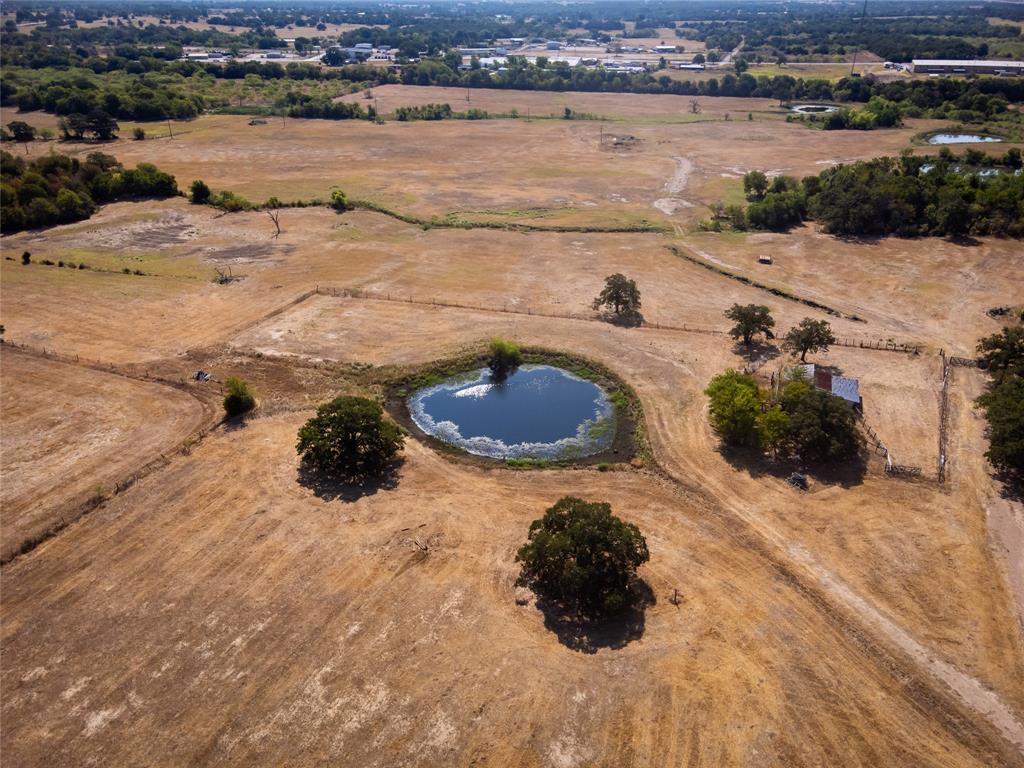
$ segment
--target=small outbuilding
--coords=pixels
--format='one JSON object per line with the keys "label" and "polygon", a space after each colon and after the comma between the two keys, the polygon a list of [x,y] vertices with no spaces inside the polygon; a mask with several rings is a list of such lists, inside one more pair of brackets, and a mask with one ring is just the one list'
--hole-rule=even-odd
{"label": "small outbuilding", "polygon": [[814,385],[816,389],[827,392],[848,402],[858,411],[862,411],[862,398],[859,391],[859,380],[833,374],[830,370],[811,364],[799,364],[788,369],[783,375],[783,380],[791,380],[799,370],[806,380]]}

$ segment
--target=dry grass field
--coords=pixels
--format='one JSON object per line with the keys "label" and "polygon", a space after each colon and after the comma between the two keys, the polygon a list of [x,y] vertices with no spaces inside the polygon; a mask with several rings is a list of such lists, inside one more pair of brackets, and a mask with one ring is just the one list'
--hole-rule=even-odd
{"label": "dry grass field", "polygon": [[[107,495],[112,485],[131,473],[143,457],[172,448],[201,424],[204,415],[202,405],[186,393],[56,360],[41,359],[4,348],[0,373],[3,401],[2,463],[0,467],[4,477],[0,499],[3,509],[3,525],[0,534],[0,556],[6,559],[27,540],[40,535],[91,497]],[[52,474],[40,470],[49,467]]]}
{"label": "dry grass field", "polygon": [[[250,128],[243,117],[208,117],[175,126],[175,138],[103,145],[124,163],[155,162],[186,186],[194,177],[256,199],[327,197],[332,187],[415,215],[583,227],[650,221],[665,226],[660,234],[421,228],[368,210],[284,209],[279,238],[265,212],[221,215],[183,200],[108,205],[88,221],[0,238],[0,309],[7,339],[28,348],[2,351],[2,542],[13,547],[60,522],[70,524],[4,565],[0,617],[0,748],[10,765],[584,766],[1024,766],[1024,509],[1001,494],[984,460],[984,424],[972,405],[985,380],[976,369],[955,369],[951,382],[947,482],[937,482],[941,349],[961,355],[998,326],[984,310],[1018,302],[1024,262],[1015,241],[839,240],[805,227],[784,235],[696,233],[694,224],[714,201],[737,195],[742,172],[756,168],[802,176],[837,161],[897,153],[931,122],[891,131],[823,133],[783,122],[773,102],[704,99],[700,122],[686,119],[687,98],[473,91],[472,107],[558,115],[564,106],[612,118],[608,123],[552,119],[371,125],[294,120]],[[476,348],[495,335],[592,358],[631,384],[641,401],[651,457],[640,466],[527,471],[444,456],[410,436],[396,484],[332,494],[300,481],[295,433],[317,404],[341,392],[378,396],[393,373]],[[812,358],[861,380],[865,417],[901,463],[922,467],[919,480],[890,479],[876,455],[861,468],[812,473],[809,492],[791,489],[781,468],[723,454],[708,424],[705,385],[714,374],[748,360],[726,335],[723,310],[735,302],[768,304],[782,331],[805,316],[827,319],[844,340],[918,342],[920,355],[841,346]],[[565,493],[605,501],[646,534],[652,557],[639,571],[655,598],[639,623],[585,639],[556,630],[517,579],[514,556],[532,520]],[[638,281],[647,327],[622,329],[598,320],[589,305],[606,275],[619,270]],[[220,396],[218,384],[185,381],[197,368],[250,380],[260,403],[253,417],[203,433]],[[461,90],[375,88],[382,109],[466,97]],[[708,264],[827,305],[848,317],[828,315],[707,269]],[[601,128],[640,140],[619,152],[597,145]],[[41,265],[43,259],[90,264],[89,271]],[[109,492],[93,509],[82,504],[99,483]],[[759,370],[766,378],[788,358],[779,355]],[[81,156],[96,145],[60,145]]]}

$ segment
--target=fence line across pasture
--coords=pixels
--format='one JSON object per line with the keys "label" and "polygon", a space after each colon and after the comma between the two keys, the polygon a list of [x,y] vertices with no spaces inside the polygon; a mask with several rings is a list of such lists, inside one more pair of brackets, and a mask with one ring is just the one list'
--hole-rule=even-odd
{"label": "fence line across pasture", "polygon": [[137,380],[164,384],[179,388],[189,383],[189,378],[184,376],[178,377],[171,377],[152,374],[148,366],[133,363],[119,364],[69,353],[60,352],[53,349],[5,339],[2,343],[4,347],[12,348],[35,356],[85,367],[99,372],[117,375]]}
{"label": "fence line across pasture", "polygon": [[[529,307],[511,308],[507,305],[490,306],[433,298],[428,299],[409,294],[365,291],[357,288],[320,286],[316,285],[311,293],[338,298],[348,298],[451,308],[493,313],[543,317],[589,322],[602,322],[598,317],[576,313],[560,313],[547,310],[535,310]],[[918,344],[878,340],[836,339],[835,346],[918,355],[923,348]],[[654,321],[644,321],[640,327],[717,336],[728,336],[728,330],[688,324],[673,324]]]}

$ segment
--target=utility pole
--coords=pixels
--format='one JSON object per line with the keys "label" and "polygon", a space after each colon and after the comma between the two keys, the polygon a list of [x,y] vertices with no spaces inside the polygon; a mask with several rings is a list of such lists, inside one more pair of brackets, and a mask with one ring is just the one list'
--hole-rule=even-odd
{"label": "utility pole", "polygon": [[[861,31],[863,31],[864,24],[866,16],[867,8],[867,0],[864,0],[864,4],[862,14],[860,21]],[[851,69],[850,73],[852,77],[855,73],[855,70],[857,59],[858,50],[856,48],[852,59]]]}

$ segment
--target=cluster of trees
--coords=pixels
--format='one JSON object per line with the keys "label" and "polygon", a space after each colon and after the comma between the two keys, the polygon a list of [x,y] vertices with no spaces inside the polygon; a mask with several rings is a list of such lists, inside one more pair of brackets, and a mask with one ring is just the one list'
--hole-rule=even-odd
{"label": "cluster of trees", "polygon": [[832,463],[856,458],[864,447],[864,438],[858,430],[854,410],[846,401],[831,394],[817,389],[795,370],[791,379],[774,392],[760,388],[752,376],[731,370],[714,377],[705,391],[710,401],[710,416],[712,427],[726,445],[733,447],[757,447],[777,458],[799,457],[804,462]]}
{"label": "cluster of trees", "polygon": [[126,169],[112,156],[100,153],[90,153],[85,161],[54,153],[26,162],[5,151],[0,153],[0,204],[3,210],[2,231],[6,233],[31,228],[71,222],[89,218],[99,204],[125,199],[162,198],[177,195],[178,191],[175,178],[150,164],[140,163],[135,169]]}
{"label": "cluster of trees", "polygon": [[70,140],[81,141],[89,134],[98,141],[108,141],[116,137],[119,126],[115,118],[101,109],[93,109],[87,114],[73,113],[61,118],[57,123],[63,137]]}
{"label": "cluster of trees", "polygon": [[233,33],[160,24],[143,26],[114,23],[104,27],[58,28],[54,26],[37,27],[24,33],[5,25],[3,32],[3,50],[0,54],[0,63],[39,69],[50,67],[64,68],[80,65],[85,62],[96,66],[99,58],[110,69],[125,69],[133,63],[145,62],[149,59],[172,61],[181,58],[184,46],[199,46],[221,48],[237,51],[243,48],[279,48],[287,46],[284,40],[276,37],[274,30],[261,27],[240,29]]}
{"label": "cluster of trees", "polygon": [[434,104],[433,103],[418,106],[404,107],[399,107],[395,109],[394,114],[395,118],[400,121],[427,120],[438,120],[451,119],[454,115],[452,108],[449,104]]}
{"label": "cluster of trees", "polygon": [[917,13],[905,5],[895,4],[887,8],[874,7],[871,15],[861,18],[860,7],[852,5],[844,9],[830,9],[828,17],[805,7],[786,14],[772,13],[737,25],[736,32],[747,35],[747,49],[773,56],[801,57],[842,55],[859,50],[867,50],[887,60],[908,61],[914,58],[940,58],[959,59],[983,57],[989,55],[989,44],[980,38],[1008,39],[1020,36],[1018,30],[1010,26],[989,24],[984,16],[965,6],[945,7],[939,12],[925,14],[919,6]]}
{"label": "cluster of trees", "polygon": [[[864,444],[856,425],[856,415],[847,401],[817,389],[803,377],[800,369],[792,369],[789,380],[774,392],[760,388],[752,376],[731,370],[714,377],[705,392],[710,400],[711,425],[725,444],[734,447],[758,447],[778,458],[798,457],[810,462],[832,462],[851,459],[857,456]],[[767,305],[734,305],[723,314],[735,323],[728,333],[749,347],[761,334],[768,340],[774,339],[775,322]],[[805,359],[807,354],[827,350],[836,340],[827,321],[805,318],[785,334],[782,348]]]}
{"label": "cluster of trees", "polygon": [[374,119],[376,115],[372,106],[367,112],[360,104],[353,102],[336,102],[329,99],[315,98],[298,94],[288,94],[297,98],[289,99],[295,102],[288,109],[288,116],[298,118],[313,118],[335,120],[360,119]]}
{"label": "cluster of trees", "polygon": [[1024,237],[1024,177],[1009,172],[984,177],[955,168],[950,155],[927,159],[906,154],[897,159],[883,158],[830,168],[804,181],[808,213],[831,233],[845,235],[920,235],[961,236],[969,234]]}
{"label": "cluster of trees", "polygon": [[727,218],[732,227],[738,230],[757,229],[783,231],[801,222],[806,214],[806,197],[801,185],[797,180],[786,176],[779,176],[770,180],[762,171],[751,171],[743,177],[744,192],[749,204],[746,208],[740,205],[733,205],[724,208],[718,218]]}
{"label": "cluster of trees", "polygon": [[[878,128],[896,127],[902,124],[904,110],[899,103],[878,95],[870,97],[864,108],[859,110],[843,109],[821,114],[800,115],[793,118],[814,125],[819,125],[826,130],[872,130]],[[918,111],[914,108],[907,107],[905,111],[911,112]],[[1005,112],[1005,104],[1001,109]]]}
{"label": "cluster of trees", "polygon": [[[799,181],[783,175],[770,180],[759,170],[744,175],[744,190],[750,205],[720,207],[710,225],[717,229],[725,219],[736,229],[785,230],[808,218],[818,221],[831,234],[861,236],[944,236],[987,235],[1024,237],[1024,177],[1011,171],[1021,168],[1021,152],[1013,148],[998,159],[978,150],[968,150],[960,159],[946,149],[937,156],[915,156],[906,152],[898,158],[883,158],[840,165]],[[991,168],[1000,166],[1008,172],[982,175],[971,170],[980,166]]]}
{"label": "cluster of trees", "polygon": [[96,111],[103,111],[118,119],[144,121],[168,119],[189,119],[198,115],[204,107],[203,99],[169,83],[159,83],[144,76],[116,85],[109,81],[97,80],[91,72],[87,74],[62,76],[45,83],[33,79],[19,85],[20,80],[15,72],[11,78],[5,72],[5,83],[0,89],[0,103],[4,106],[17,106],[20,111],[43,110],[57,115],[90,114]]}
{"label": "cluster of trees", "polygon": [[982,339],[978,345],[979,363],[989,371],[990,378],[986,391],[976,402],[983,411],[988,423],[989,448],[985,455],[993,466],[1002,473],[1019,481],[1024,478],[1024,328],[1017,325],[1004,328],[1000,333]]}

